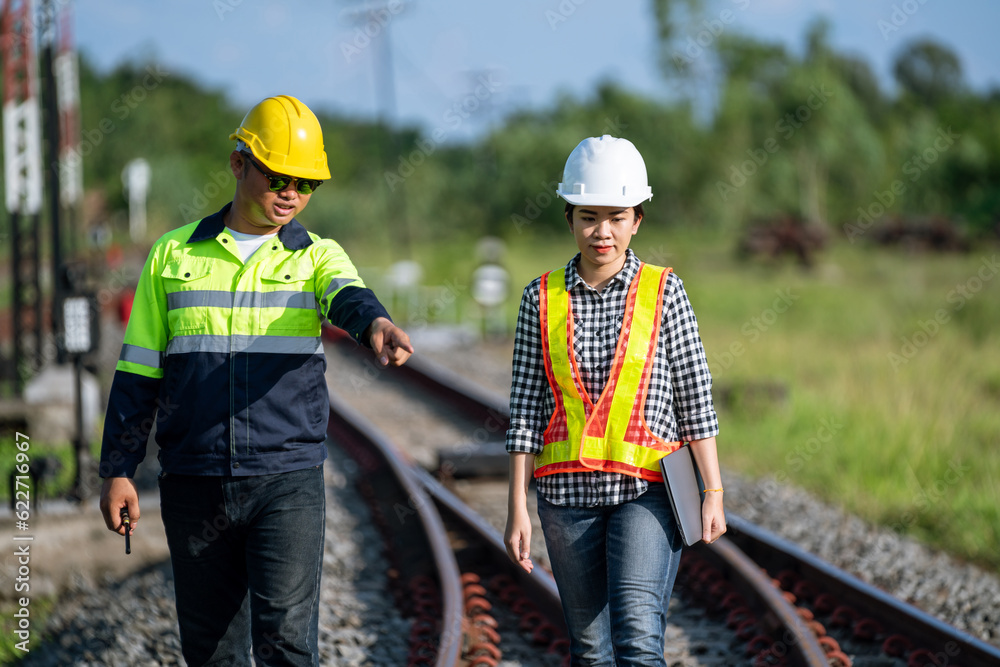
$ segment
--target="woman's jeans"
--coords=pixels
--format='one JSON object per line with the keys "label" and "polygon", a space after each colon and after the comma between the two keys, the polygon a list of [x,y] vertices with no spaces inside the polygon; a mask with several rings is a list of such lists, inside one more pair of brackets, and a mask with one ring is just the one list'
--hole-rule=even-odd
{"label": "woman's jeans", "polygon": [[325,490],[322,466],[287,473],[250,477],[207,477],[163,475],[160,480],[161,514],[170,549],[183,654],[188,665],[251,666],[251,641],[254,661],[259,665],[317,665],[318,609],[325,526]]}
{"label": "woman's jeans", "polygon": [[663,483],[650,483],[648,491],[635,500],[618,505],[585,508],[556,506],[538,497],[538,512],[552,569],[561,598],[570,637],[573,666],[653,667],[666,664],[664,657],[666,613],[680,558],[682,543]]}

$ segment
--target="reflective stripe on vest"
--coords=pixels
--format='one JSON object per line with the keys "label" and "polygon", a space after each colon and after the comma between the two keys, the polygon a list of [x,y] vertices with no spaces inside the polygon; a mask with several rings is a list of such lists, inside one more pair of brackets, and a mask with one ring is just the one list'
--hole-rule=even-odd
{"label": "reflective stripe on vest", "polygon": [[[288,262],[284,256],[279,266],[271,265],[269,256],[260,253],[241,266],[225,258],[180,256],[167,262],[159,274],[165,292],[168,328],[171,336],[208,335],[223,336],[237,334],[252,336],[304,336],[319,338],[321,324],[313,282],[313,268],[310,262]],[[167,346],[167,355],[177,351]]]}
{"label": "reflective stripe on vest", "polygon": [[662,481],[658,460],[676,449],[680,442],[667,442],[650,431],[643,413],[661,323],[663,289],[671,269],[642,264],[629,289],[621,332],[607,383],[595,405],[583,385],[575,357],[572,306],[565,285],[565,268],[542,275],[539,304],[545,370],[555,399],[555,409],[544,434],[544,450],[535,460],[535,477],[558,473],[596,471],[617,472],[652,481]]}
{"label": "reflective stripe on vest", "polygon": [[[162,235],[150,252],[142,272],[117,369],[157,380],[165,375],[170,355],[201,352],[298,354],[323,354],[320,340],[322,316],[329,312],[333,300],[346,287],[365,287],[349,257],[337,243],[306,232],[295,223],[287,246],[280,232],[244,262],[231,238],[220,223],[214,236],[203,233],[203,219]],[[260,343],[273,340],[275,346],[270,350]]]}

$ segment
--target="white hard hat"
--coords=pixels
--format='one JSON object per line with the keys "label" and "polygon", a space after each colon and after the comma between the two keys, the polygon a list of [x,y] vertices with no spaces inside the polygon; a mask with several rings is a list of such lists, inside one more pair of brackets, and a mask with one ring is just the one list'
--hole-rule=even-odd
{"label": "white hard hat", "polygon": [[569,156],[564,169],[563,182],[559,183],[557,194],[571,204],[580,205],[633,207],[652,197],[651,189],[648,184],[645,164],[641,155],[632,143],[626,139],[605,135],[585,139],[579,143]]}

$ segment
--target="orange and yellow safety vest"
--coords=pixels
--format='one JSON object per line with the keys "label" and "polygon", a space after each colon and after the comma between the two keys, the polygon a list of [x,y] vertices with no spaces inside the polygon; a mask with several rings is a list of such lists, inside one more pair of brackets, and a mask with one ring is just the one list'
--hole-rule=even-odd
{"label": "orange and yellow safety vest", "polygon": [[657,267],[643,263],[629,288],[623,322],[608,381],[595,404],[582,383],[573,350],[574,333],[571,301],[565,286],[565,268],[542,275],[539,302],[545,370],[555,399],[555,410],[543,435],[544,449],[535,459],[535,477],[560,473],[595,471],[618,472],[651,481],[662,481],[659,460],[679,447],[681,442],[667,442],[650,431],[643,413],[660,328],[663,290],[671,268]]}

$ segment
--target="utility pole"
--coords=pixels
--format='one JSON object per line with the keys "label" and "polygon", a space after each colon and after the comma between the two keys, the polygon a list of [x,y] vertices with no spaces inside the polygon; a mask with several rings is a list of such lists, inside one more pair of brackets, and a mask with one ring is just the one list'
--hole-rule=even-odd
{"label": "utility pole", "polygon": [[54,63],[59,119],[59,172],[60,196],[65,216],[64,250],[72,256],[74,248],[74,235],[83,193],[83,180],[82,157],[80,153],[80,121],[79,106],[80,98],[78,56],[72,41],[68,5],[60,15],[59,51]]}
{"label": "utility pole", "polygon": [[[342,15],[350,19],[369,40],[379,42],[379,53],[373,60],[373,75],[380,127],[386,138],[380,146],[385,171],[390,172],[397,168],[396,161],[402,157],[400,138],[393,125],[396,114],[396,94],[390,30],[391,21],[405,10],[408,3],[403,0],[362,0],[364,1],[344,11]],[[403,247],[405,257],[412,257],[412,239],[405,199],[405,183],[400,183],[397,187],[393,187],[387,195],[387,219],[391,225],[396,225],[402,233],[399,237],[392,239],[391,247]]]}
{"label": "utility pole", "polygon": [[78,148],[79,140],[78,116],[79,88],[76,54],[71,45],[66,10],[59,15],[61,26],[57,37],[57,15],[52,0],[42,0],[42,67],[45,84],[45,118],[51,236],[51,263],[53,278],[52,309],[52,334],[57,343],[58,365],[71,361],[73,370],[75,427],[73,441],[75,464],[74,484],[67,497],[80,503],[92,495],[97,474],[85,425],[83,402],[84,357],[96,349],[100,333],[100,309],[95,295],[89,292],[86,261],[69,261],[64,253],[63,218],[77,209],[82,193],[82,163]]}
{"label": "utility pole", "polygon": [[5,365],[4,382],[14,396],[21,396],[28,377],[38,371],[43,364],[42,322],[43,318],[40,282],[40,213],[42,206],[42,159],[40,111],[37,98],[37,75],[35,70],[33,8],[31,0],[4,0],[0,18],[0,49],[3,61],[3,102],[5,206],[10,222],[12,289],[11,308],[12,318],[13,358]]}
{"label": "utility pole", "polygon": [[[62,318],[62,302],[66,290],[62,252],[61,230],[60,171],[59,167],[60,149],[60,119],[53,54],[57,29],[52,0],[41,0],[40,22],[41,62],[41,79],[44,85],[42,98],[44,110],[43,124],[45,140],[45,172],[50,231],[50,259],[52,290],[50,308],[51,333],[54,340],[59,341],[64,333]],[[63,345],[56,344],[56,364],[66,363],[66,354]]]}

